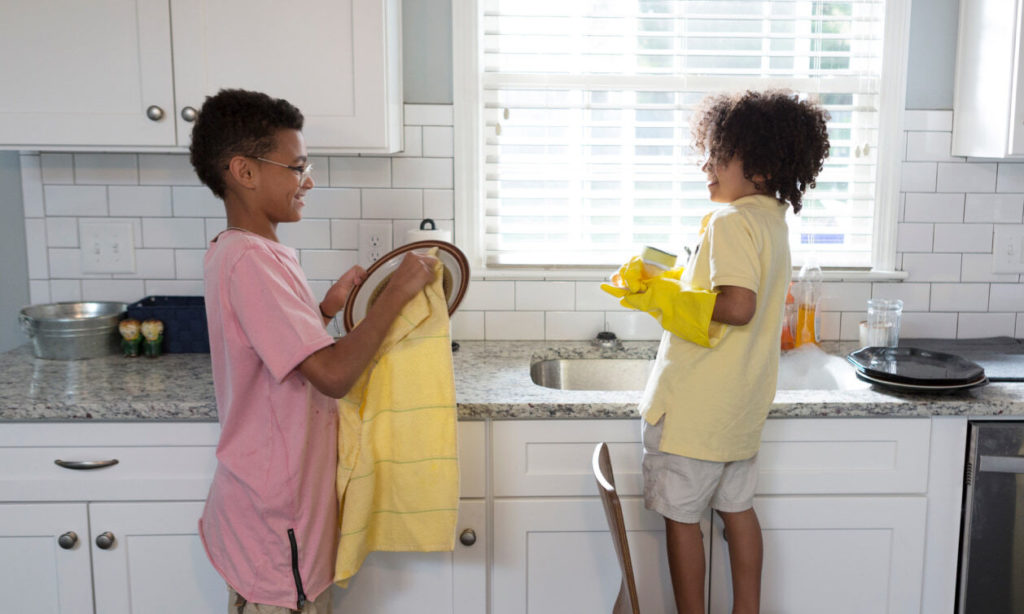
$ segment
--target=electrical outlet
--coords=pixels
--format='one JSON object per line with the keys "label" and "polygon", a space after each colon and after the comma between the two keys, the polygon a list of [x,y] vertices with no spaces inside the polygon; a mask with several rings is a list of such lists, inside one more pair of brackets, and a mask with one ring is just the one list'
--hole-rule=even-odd
{"label": "electrical outlet", "polygon": [[131,222],[87,221],[80,221],[79,226],[81,269],[83,273],[135,273],[133,226]]}
{"label": "electrical outlet", "polygon": [[996,225],[994,235],[992,272],[997,273],[1011,273],[1024,272],[1024,226],[1004,226]]}
{"label": "electrical outlet", "polygon": [[361,221],[359,225],[359,261],[361,265],[368,266],[373,263],[392,250],[392,222],[385,222]]}

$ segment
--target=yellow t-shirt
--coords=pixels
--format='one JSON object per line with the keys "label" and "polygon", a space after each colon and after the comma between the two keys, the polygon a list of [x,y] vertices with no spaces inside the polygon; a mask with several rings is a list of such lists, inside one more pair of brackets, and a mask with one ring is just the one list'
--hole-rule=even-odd
{"label": "yellow t-shirt", "polygon": [[759,448],[761,431],[776,391],[782,318],[787,288],[791,277],[791,264],[784,204],[770,196],[756,195],[744,197],[712,213],[696,251],[690,258],[681,280],[697,288],[710,289],[725,285],[746,287],[757,294],[756,310],[750,322],[742,326],[728,326],[716,347],[706,348],[665,332],[638,410],[650,425],[665,417],[660,450],[699,459],[723,462],[751,458]]}

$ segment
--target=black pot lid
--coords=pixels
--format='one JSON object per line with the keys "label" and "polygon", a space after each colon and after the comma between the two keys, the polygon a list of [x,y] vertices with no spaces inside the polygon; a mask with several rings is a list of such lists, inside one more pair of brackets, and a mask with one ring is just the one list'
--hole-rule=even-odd
{"label": "black pot lid", "polygon": [[866,347],[848,354],[847,359],[861,373],[875,380],[918,386],[954,386],[967,385],[977,382],[985,377],[984,369],[977,364],[959,356],[945,353],[929,351],[911,347]]}

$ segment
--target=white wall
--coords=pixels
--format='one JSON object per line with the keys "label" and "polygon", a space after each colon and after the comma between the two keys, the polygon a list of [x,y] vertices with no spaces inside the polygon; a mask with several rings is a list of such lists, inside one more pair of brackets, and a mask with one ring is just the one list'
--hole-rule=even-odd
{"label": "white wall", "polygon": [[[31,302],[102,299],[133,301],[148,295],[202,293],[202,258],[207,241],[225,226],[222,206],[195,177],[185,155],[44,153],[21,155]],[[949,157],[952,111],[906,111],[897,265],[910,274],[905,282],[837,282],[827,284],[822,333],[826,339],[854,339],[869,296],[895,297],[905,300],[903,337],[1024,336],[1024,287],[1020,275],[991,274],[993,226],[1024,224],[1024,165]],[[301,262],[317,295],[323,293],[336,276],[357,262],[359,219],[387,220],[393,228],[395,245],[402,244],[405,232],[427,216],[446,228],[453,227],[452,112],[451,105],[406,105],[406,153],[394,156],[313,158],[315,189],[309,193],[303,222],[278,228],[281,241],[298,249]],[[564,278],[546,281],[474,280],[453,324],[455,339],[586,339],[607,328],[625,339],[657,339],[661,331],[650,316],[623,310],[593,282]],[[89,275],[79,272],[78,221],[98,218],[130,220],[135,226],[137,273],[130,275]]]}

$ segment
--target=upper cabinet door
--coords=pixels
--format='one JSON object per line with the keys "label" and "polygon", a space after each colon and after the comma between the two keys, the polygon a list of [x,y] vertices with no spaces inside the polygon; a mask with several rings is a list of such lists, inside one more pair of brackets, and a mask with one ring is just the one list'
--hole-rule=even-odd
{"label": "upper cabinet door", "polygon": [[41,146],[171,146],[175,145],[174,108],[170,38],[170,22],[167,0],[96,0],[88,2],[70,2],[66,0],[38,0],[31,2],[0,2],[0,58],[0,83],[0,142],[6,147],[37,148]]}
{"label": "upper cabinet door", "polygon": [[295,104],[305,115],[304,134],[307,146],[314,152],[353,153],[389,153],[402,149],[401,30],[400,4],[398,0],[311,0],[283,3],[277,0],[214,1],[208,0],[171,0],[176,98],[177,137],[179,145],[188,146],[192,124],[188,108],[199,109],[205,98],[223,88],[241,88],[262,91]]}

